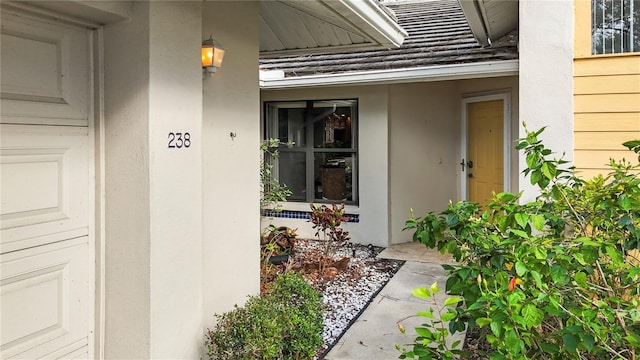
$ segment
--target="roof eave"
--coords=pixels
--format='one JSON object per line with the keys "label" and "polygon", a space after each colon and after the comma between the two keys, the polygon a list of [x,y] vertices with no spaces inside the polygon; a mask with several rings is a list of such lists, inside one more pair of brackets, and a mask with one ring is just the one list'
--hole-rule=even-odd
{"label": "roof eave", "polygon": [[459,3],[463,11],[469,25],[474,36],[481,46],[490,46],[490,40],[486,25],[485,20],[479,7],[480,6],[476,0],[458,0]]}
{"label": "roof eave", "polygon": [[438,81],[454,80],[518,75],[519,64],[518,60],[503,60],[472,63],[429,66],[423,67],[386,70],[366,71],[349,73],[314,75],[275,79],[261,79],[259,84],[261,89],[267,90],[276,89],[306,88],[310,87],[333,86],[362,85],[370,85],[402,83]]}
{"label": "roof eave", "polygon": [[408,34],[388,13],[384,11],[376,0],[341,0],[337,1],[333,0],[320,0],[328,7],[341,14],[357,27],[377,44],[382,47],[391,48],[400,46]]}
{"label": "roof eave", "polygon": [[377,43],[364,43],[360,44],[339,45],[329,46],[298,49],[292,49],[268,51],[264,51],[260,52],[260,58],[271,58],[284,56],[303,55],[317,54],[338,53],[356,51],[379,50],[383,47]]}
{"label": "roof eave", "polygon": [[339,17],[350,31],[367,40],[364,42],[348,43],[340,45],[317,46],[317,44],[310,44],[306,47],[269,50],[261,50],[260,57],[274,57],[290,55],[304,55],[314,53],[331,53],[349,51],[371,50],[400,47],[408,34],[386,10],[375,0],[314,0],[333,16]]}

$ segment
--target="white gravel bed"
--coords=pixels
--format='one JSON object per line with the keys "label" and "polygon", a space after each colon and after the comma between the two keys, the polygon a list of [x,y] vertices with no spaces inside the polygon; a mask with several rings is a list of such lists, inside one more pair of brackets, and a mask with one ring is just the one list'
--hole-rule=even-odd
{"label": "white gravel bed", "polygon": [[[329,280],[323,279],[308,279],[316,288],[320,287],[325,309],[324,314],[323,347],[321,353],[326,353],[337,341],[381,289],[395,273],[404,262],[374,258],[382,248],[369,247],[355,244],[345,244],[335,250],[333,257],[336,261],[349,256],[350,260],[346,269],[338,270],[337,274]],[[305,251],[322,250],[322,242],[312,241],[298,241],[296,251],[296,256],[304,256]]]}

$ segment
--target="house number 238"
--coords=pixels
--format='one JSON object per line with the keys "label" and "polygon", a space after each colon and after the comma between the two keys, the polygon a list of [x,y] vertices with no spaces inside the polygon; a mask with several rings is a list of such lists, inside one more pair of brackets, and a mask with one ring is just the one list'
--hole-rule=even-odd
{"label": "house number 238", "polygon": [[190,134],[189,132],[181,133],[183,132],[170,132],[168,135],[168,148],[186,148],[190,147],[191,143]]}

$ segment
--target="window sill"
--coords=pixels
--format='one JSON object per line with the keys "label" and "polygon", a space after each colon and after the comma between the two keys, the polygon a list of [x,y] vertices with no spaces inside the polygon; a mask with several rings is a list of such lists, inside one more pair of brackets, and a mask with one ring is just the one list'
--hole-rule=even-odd
{"label": "window sill", "polygon": [[640,52],[628,52],[624,53],[604,54],[589,55],[579,56],[574,57],[575,60],[582,59],[591,59],[608,58],[629,57],[640,56]]}
{"label": "window sill", "polygon": [[[311,217],[311,209],[308,203],[281,203],[280,211],[276,211],[264,209],[261,212],[263,218],[278,218],[299,219],[309,221]],[[356,206],[345,206],[345,212],[342,221],[348,223],[359,223],[360,219],[359,208]]]}
{"label": "window sill", "polygon": [[[279,205],[282,210],[294,211],[298,211],[311,212],[310,203],[302,202],[280,202]],[[345,213],[355,215],[359,215],[359,206],[355,205],[345,205]],[[326,203],[316,203],[316,205],[321,205]],[[325,204],[329,206],[331,204]]]}

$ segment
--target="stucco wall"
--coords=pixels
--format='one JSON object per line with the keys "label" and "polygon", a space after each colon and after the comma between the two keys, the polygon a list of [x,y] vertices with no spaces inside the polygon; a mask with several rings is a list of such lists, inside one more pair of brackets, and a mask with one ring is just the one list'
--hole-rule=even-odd
{"label": "stucco wall", "polygon": [[[412,232],[403,232],[404,224],[413,208],[416,216],[422,216],[430,211],[439,212],[445,209],[449,201],[455,202],[461,200],[460,160],[461,162],[461,102],[463,97],[506,92],[511,94],[511,139],[517,139],[518,107],[518,77],[502,77],[498,78],[392,85],[390,90],[390,243],[398,243],[411,241]],[[511,191],[518,191],[517,153],[512,145],[511,160]]]}
{"label": "stucco wall", "polygon": [[[262,91],[262,101],[336,99],[349,99],[354,98],[359,100],[358,137],[359,165],[359,206],[348,206],[348,213],[359,214],[360,223],[345,223],[345,229],[350,232],[353,242],[383,246],[388,246],[388,159],[387,86],[370,86],[368,87],[340,87],[309,89]],[[309,238],[315,238],[313,229],[308,221],[295,219],[284,219],[279,218],[271,220],[273,224],[279,226],[287,226],[298,229],[298,236]],[[284,203],[283,209],[309,211],[309,205],[305,203],[291,203]]]}
{"label": "stucco wall", "polygon": [[[202,79],[200,59],[192,54],[199,53],[201,46],[201,2],[165,2],[151,2],[150,23],[150,116],[149,120],[151,228],[151,296],[150,301],[152,325],[151,342],[151,358],[197,358],[202,346],[202,215],[202,147],[206,140],[202,133]],[[169,148],[168,135],[172,132],[190,133],[190,147]]]}
{"label": "stucco wall", "polygon": [[[132,20],[107,26],[104,33],[105,66],[106,232],[106,313],[105,358],[198,358],[202,347],[202,233],[201,122],[202,116],[201,69],[197,54],[200,47],[201,21],[200,2],[134,2]],[[191,133],[190,148],[169,149],[167,139],[170,132]]]}
{"label": "stucco wall", "polygon": [[[544,126],[549,126],[542,136],[546,146],[554,150],[558,157],[565,153],[564,159],[572,160],[573,156],[573,32],[573,1],[569,0],[560,1],[519,1],[519,8],[520,117],[530,130],[536,130]],[[521,174],[520,181],[524,201],[532,200],[539,191]],[[522,171],[526,163],[523,155],[520,154],[520,166]],[[521,137],[526,135],[521,125],[519,132]]]}
{"label": "stucco wall", "polygon": [[150,227],[149,143],[149,47],[147,43],[149,36],[149,2],[136,2],[133,7],[133,21],[107,26],[104,31],[105,125],[105,218],[106,248],[105,285],[106,289],[105,310],[107,318],[105,322],[105,358],[150,358],[150,255],[151,240]]}
{"label": "stucco wall", "polygon": [[460,133],[459,107],[460,102],[456,82],[435,82],[398,85],[391,85],[390,91],[390,209],[391,243],[411,242],[411,232],[402,232],[405,220],[411,216],[409,212],[412,207],[418,217],[429,211],[439,211],[445,209],[449,200],[455,201],[458,197],[459,179],[457,175],[460,149],[459,145]]}
{"label": "stucco wall", "polygon": [[[247,295],[259,293],[259,154],[260,128],[258,74],[258,3],[254,1],[203,2],[202,40],[211,35],[227,49],[221,68],[213,76],[203,80],[203,198],[204,274],[203,281],[205,326],[212,326],[214,321],[213,314],[230,310],[234,304],[244,304]],[[236,134],[235,139],[230,136],[231,132]]]}

